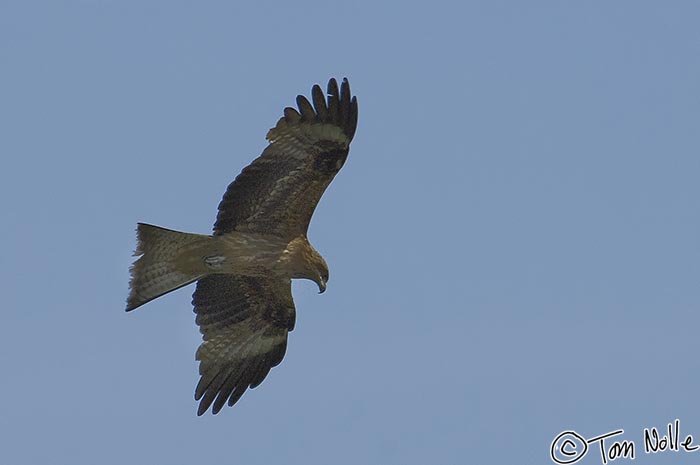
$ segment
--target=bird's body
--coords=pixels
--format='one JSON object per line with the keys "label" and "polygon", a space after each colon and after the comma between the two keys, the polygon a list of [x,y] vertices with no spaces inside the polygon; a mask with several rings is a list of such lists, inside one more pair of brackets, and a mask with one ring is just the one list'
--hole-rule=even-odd
{"label": "bird's body", "polygon": [[[133,271],[132,290],[128,302],[129,311],[161,295],[161,286],[165,283],[180,281],[176,276],[190,276],[189,282],[210,274],[226,274],[251,277],[275,276],[279,277],[316,279],[315,262],[320,256],[310,244],[305,236],[301,235],[289,241],[276,236],[256,233],[242,233],[236,231],[219,235],[203,235],[180,232],[141,223],[137,229],[141,249],[137,249],[137,254],[143,257],[134,264]],[[157,268],[150,265],[157,262]]]}
{"label": "bird's body", "polygon": [[228,188],[220,205],[213,235],[189,234],[140,223],[137,228],[138,243],[135,255],[140,256],[131,269],[130,293],[127,302],[127,311],[192,282],[197,281],[193,302],[204,341],[197,352],[201,377],[194,396],[200,401],[199,415],[211,407],[215,414],[227,403],[232,406],[248,387],[255,387],[263,381],[270,369],[280,363],[285,353],[288,333],[294,328],[295,310],[291,292],[291,279],[311,279],[324,291],[329,277],[327,263],[307,240],[308,225],[320,197],[345,162],[357,123],[357,103],[345,79],[339,90],[335,79],[329,81],[327,101],[318,85],[312,88],[313,105],[303,96],[296,97],[299,110],[285,108],[283,117],[267,135],[270,143],[261,156],[243,170]]}

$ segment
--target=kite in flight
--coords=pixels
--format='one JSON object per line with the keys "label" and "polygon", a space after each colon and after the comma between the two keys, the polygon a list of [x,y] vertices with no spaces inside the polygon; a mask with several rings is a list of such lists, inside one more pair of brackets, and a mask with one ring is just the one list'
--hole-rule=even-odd
{"label": "kite in flight", "polygon": [[258,158],[245,168],[228,187],[219,205],[213,235],[190,234],[141,223],[137,227],[138,244],[134,255],[139,257],[131,267],[130,289],[126,310],[130,311],[156,298],[197,280],[192,302],[203,340],[196,353],[201,377],[195,391],[195,400],[199,401],[198,416],[211,408],[214,415],[226,404],[233,406],[248,388],[255,388],[284,357],[288,334],[295,326],[295,308],[291,291],[291,279],[310,279],[318,285],[320,293],[325,291],[329,273],[325,259],[308,243],[307,232],[312,215],[323,193],[345,162],[357,126],[358,110],[356,97],[351,97],[348,79],[343,79],[340,89],[335,79],[330,79],[326,96],[318,85],[312,87],[312,103],[300,94],[296,100],[298,109],[284,108],[284,115],[267,134],[269,144]]}

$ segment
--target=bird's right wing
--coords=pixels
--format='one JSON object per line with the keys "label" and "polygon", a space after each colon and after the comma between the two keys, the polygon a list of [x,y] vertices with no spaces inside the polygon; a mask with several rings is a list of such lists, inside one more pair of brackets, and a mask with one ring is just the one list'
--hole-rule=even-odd
{"label": "bird's right wing", "polygon": [[201,376],[195,392],[195,400],[200,400],[198,415],[202,415],[211,405],[213,414],[218,413],[225,404],[234,405],[248,388],[254,388],[264,380],[271,368],[279,364],[285,355],[288,332],[293,329],[296,315],[289,280],[274,278],[259,278],[225,275],[212,275],[199,280],[193,298],[194,312],[204,340],[197,351],[196,359],[200,361],[199,371]]}
{"label": "bird's right wing", "polygon": [[344,79],[339,90],[336,79],[330,79],[326,96],[317,84],[312,89],[312,104],[306,97],[299,95],[297,99],[298,110],[288,107],[275,127],[269,131],[267,137],[270,143],[260,156],[244,169],[229,186],[219,206],[219,210],[214,228],[215,234],[221,234],[235,230],[271,234],[290,239],[306,233],[313,213],[323,193],[345,162],[357,126],[358,110],[356,97],[351,97],[348,81]]}

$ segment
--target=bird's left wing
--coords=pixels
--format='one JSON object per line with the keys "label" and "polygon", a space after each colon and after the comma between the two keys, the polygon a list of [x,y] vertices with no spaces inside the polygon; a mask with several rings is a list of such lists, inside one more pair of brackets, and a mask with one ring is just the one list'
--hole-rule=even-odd
{"label": "bird's left wing", "polygon": [[217,414],[226,403],[230,406],[236,403],[247,389],[256,387],[263,381],[271,369],[282,361],[286,350],[288,332],[293,329],[295,321],[295,311],[290,281],[277,278],[260,278],[226,275],[212,275],[199,280],[193,299],[196,320],[205,339],[197,351],[196,359],[200,361],[199,369],[201,377],[195,392],[195,400],[200,400],[198,415],[202,415],[211,405],[213,414]]}

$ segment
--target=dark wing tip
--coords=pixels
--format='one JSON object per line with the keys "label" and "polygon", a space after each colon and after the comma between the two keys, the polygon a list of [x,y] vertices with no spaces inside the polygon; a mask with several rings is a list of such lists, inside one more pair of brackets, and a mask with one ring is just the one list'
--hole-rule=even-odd
{"label": "dark wing tip", "polygon": [[245,392],[258,386],[264,381],[272,368],[280,364],[284,357],[287,345],[286,336],[282,342],[269,352],[259,356],[250,358],[240,366],[225,368],[221,370],[203,373],[195,390],[194,401],[200,401],[196,415],[201,417],[211,406],[211,413],[217,415],[227,403],[230,408],[238,402]]}
{"label": "dark wing tip", "polygon": [[211,406],[211,413],[214,415],[218,414],[226,404],[231,407],[238,402],[243,395],[249,388],[253,388],[259,385],[269,373],[271,366],[262,367],[257,371],[247,370],[242,373],[233,373],[209,385],[200,391],[200,386],[197,387],[197,391],[195,395],[195,400],[200,402],[197,411],[197,416],[202,416]]}
{"label": "dark wing tip", "polygon": [[298,113],[296,109],[290,107],[286,107],[283,112],[284,114],[284,118],[287,123],[294,124],[298,123],[301,119],[301,115]]}
{"label": "dark wing tip", "polygon": [[327,93],[332,96],[339,96],[340,94],[337,82],[335,78],[331,78],[329,81],[327,88]]}
{"label": "dark wing tip", "polygon": [[301,113],[302,121],[307,122],[314,122],[317,120],[316,116],[317,116],[312,105],[306,97],[302,95],[298,95],[296,99],[297,105]]}
{"label": "dark wing tip", "polygon": [[285,109],[285,119],[289,122],[296,122],[300,120],[306,122],[316,122],[338,125],[351,141],[356,131],[358,116],[357,98],[351,94],[348,78],[343,78],[340,88],[335,78],[331,78],[328,83],[327,90],[327,99],[318,83],[312,87],[311,96],[312,104],[304,95],[299,95],[296,100],[299,112],[295,115]]}
{"label": "dark wing tip", "polygon": [[343,78],[341,85],[339,100],[340,119],[339,123],[341,127],[350,140],[353,140],[357,125],[358,113],[357,98],[351,95],[349,82],[347,78]]}
{"label": "dark wing tip", "polygon": [[326,104],[325,96],[322,90],[318,84],[315,84],[312,89],[312,98],[315,110],[317,114],[320,121],[325,121],[328,117],[328,110]]}

